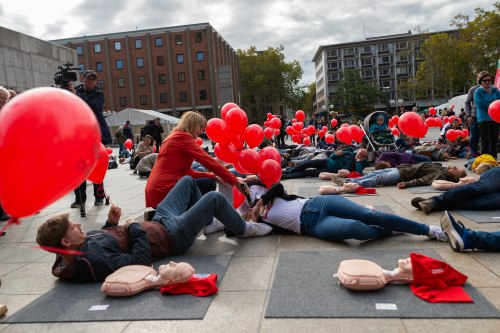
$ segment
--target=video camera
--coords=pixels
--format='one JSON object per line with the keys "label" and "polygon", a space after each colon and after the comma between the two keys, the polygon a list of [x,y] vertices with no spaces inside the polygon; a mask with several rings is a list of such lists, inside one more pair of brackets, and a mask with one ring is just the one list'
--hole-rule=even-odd
{"label": "video camera", "polygon": [[73,64],[69,63],[67,63],[59,66],[58,65],[59,72],[55,73],[54,78],[55,86],[58,87],[65,89],[67,88],[70,82],[74,82],[77,81],[77,73],[73,71],[80,71],[80,68],[72,68]]}

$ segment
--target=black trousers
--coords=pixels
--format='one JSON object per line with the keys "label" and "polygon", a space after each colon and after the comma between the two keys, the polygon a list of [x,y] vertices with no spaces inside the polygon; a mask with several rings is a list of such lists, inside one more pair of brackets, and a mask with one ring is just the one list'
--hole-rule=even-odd
{"label": "black trousers", "polygon": [[[86,187],[87,185],[85,180],[81,185],[74,190],[75,196],[75,202],[78,203],[85,203],[87,198],[86,193]],[[93,184],[93,188],[94,196],[96,200],[103,200],[105,196],[104,190],[103,183],[99,184]]]}
{"label": "black trousers", "polygon": [[492,121],[488,121],[479,123],[479,129],[481,144],[481,154],[488,154],[492,156],[496,159],[497,158],[498,148],[497,149],[499,130],[499,123]]}

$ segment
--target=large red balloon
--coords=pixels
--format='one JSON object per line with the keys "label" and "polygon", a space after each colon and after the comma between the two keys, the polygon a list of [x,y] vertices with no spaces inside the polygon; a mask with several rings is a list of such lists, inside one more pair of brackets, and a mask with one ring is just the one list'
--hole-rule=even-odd
{"label": "large red balloon", "polygon": [[251,124],[246,128],[244,137],[246,142],[249,147],[250,148],[254,148],[260,145],[261,144],[264,137],[264,133],[262,128],[260,125],[256,124]]}
{"label": "large red balloon", "polygon": [[87,179],[92,182],[96,184],[100,184],[104,181],[105,175],[108,169],[109,159],[107,151],[105,146],[101,143],[100,145],[99,156],[96,165],[88,176]]}
{"label": "large red balloon", "polygon": [[304,121],[305,117],[305,112],[301,110],[297,110],[295,114],[295,118],[299,121]]}
{"label": "large red balloon", "polygon": [[280,128],[282,123],[280,119],[275,117],[276,118],[272,118],[269,122],[269,126],[274,129],[278,129]]}
{"label": "large red balloon", "polygon": [[238,171],[239,173],[244,174],[250,174],[252,173],[246,170],[237,162],[233,163],[233,165],[234,169]]}
{"label": "large red balloon", "polygon": [[128,149],[132,149],[134,145],[132,140],[130,138],[128,139],[124,142],[124,146]]}
{"label": "large red balloon", "polygon": [[249,172],[253,174],[257,174],[259,172],[260,168],[260,158],[258,152],[252,149],[245,149],[239,152],[239,157],[238,162],[241,167]]}
{"label": "large red balloon", "polygon": [[401,131],[408,136],[418,138],[422,138],[426,135],[428,128],[421,116],[415,112],[409,111],[411,112],[406,112],[401,115],[399,119],[398,126]]}
{"label": "large red balloon", "polygon": [[[81,184],[93,168],[97,160],[101,138],[100,131],[95,115],[85,102],[74,94],[62,89],[45,87],[30,90],[22,93],[3,107],[0,113],[0,154],[3,158],[3,163],[0,163],[0,201],[6,212],[16,218],[32,215],[58,199]],[[27,127],[31,133],[36,133],[35,137],[26,134]],[[29,151],[20,153],[20,147],[26,147]],[[36,165],[36,173],[32,170]]]}
{"label": "large red balloon", "polygon": [[228,111],[224,120],[232,133],[235,134],[244,134],[247,126],[248,124],[248,119],[246,114],[242,109],[238,108],[233,108]]}
{"label": "large red balloon", "polygon": [[364,134],[363,130],[357,125],[351,125],[348,127],[351,135],[352,140],[353,140],[359,143],[362,141]]}
{"label": "large red balloon", "polygon": [[239,155],[239,154],[236,148],[231,144],[223,144],[217,143],[214,147],[214,153],[218,159],[224,162],[230,163],[234,163],[238,161]]}
{"label": "large red balloon", "polygon": [[499,122],[500,122],[500,100],[496,100],[491,103],[488,108],[488,113],[489,115],[494,121]]}
{"label": "large red balloon", "polygon": [[230,140],[231,135],[230,135],[228,126],[226,124],[222,119],[218,118],[213,118],[208,121],[206,127],[206,133],[209,138],[213,141],[223,144],[227,144]]}
{"label": "large red balloon", "polygon": [[273,137],[274,133],[273,129],[270,127],[266,127],[263,132],[263,133],[266,138],[271,139]]}
{"label": "large red balloon", "polygon": [[331,144],[335,141],[335,138],[333,134],[327,134],[326,133],[325,138],[326,143]]}
{"label": "large red balloon", "polygon": [[282,171],[279,163],[272,159],[268,159],[263,162],[259,171],[258,175],[261,180],[267,188],[271,187],[274,184],[280,181],[282,173]]}
{"label": "large red balloon", "polygon": [[259,151],[259,155],[261,162],[262,162],[268,159],[272,159],[278,162],[279,163],[281,163],[281,155],[277,149],[273,147],[265,147]]}
{"label": "large red balloon", "polygon": [[347,126],[343,126],[336,131],[336,135],[337,139],[346,144],[350,144],[352,143],[352,139],[351,134],[348,127]]}
{"label": "large red balloon", "polygon": [[459,133],[459,131],[451,129],[446,132],[446,137],[450,142],[456,141],[461,133]]}
{"label": "large red balloon", "polygon": [[233,186],[232,190],[233,196],[233,206],[235,209],[239,208],[244,201],[245,199],[245,195],[239,191],[236,187],[237,186]]}
{"label": "large red balloon", "polygon": [[223,119],[224,120],[227,113],[230,109],[235,108],[239,108],[239,106],[237,104],[229,102],[229,103],[224,104],[224,105],[221,109],[221,119]]}

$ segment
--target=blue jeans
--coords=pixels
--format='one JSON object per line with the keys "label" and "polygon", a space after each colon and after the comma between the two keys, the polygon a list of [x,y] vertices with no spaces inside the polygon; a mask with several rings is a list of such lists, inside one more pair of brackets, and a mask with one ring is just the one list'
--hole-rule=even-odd
{"label": "blue jeans", "polygon": [[346,180],[356,183],[364,187],[374,187],[378,185],[383,186],[395,185],[401,181],[399,171],[395,168],[389,168],[383,169],[373,171],[361,177],[357,178],[346,178]]}
{"label": "blue jeans", "polygon": [[194,242],[198,234],[204,226],[212,222],[214,216],[226,226],[231,231],[237,235],[242,235],[245,231],[246,223],[221,193],[217,192],[210,192],[202,196],[202,195],[195,181],[192,177],[186,176],[179,180],[172,190],[167,195],[157,207],[153,220],[162,223],[168,231],[173,241],[175,248],[175,254],[182,253],[186,251]]}
{"label": "blue jeans", "polygon": [[474,231],[469,229],[465,229],[465,232],[468,232],[468,238],[472,249],[477,249],[487,251],[497,252],[500,251],[500,231],[494,232],[490,232]]}
{"label": "blue jeans", "polygon": [[495,167],[482,174],[478,181],[474,183],[453,188],[437,196],[433,196],[432,198],[440,210],[462,209],[471,210],[497,210],[500,206],[500,167]]}
{"label": "blue jeans", "polygon": [[370,239],[386,237],[392,234],[390,231],[396,231],[420,235],[428,235],[429,231],[429,226],[395,215],[371,209],[353,202],[341,196],[335,195],[324,195],[313,198],[307,201],[303,207],[300,219],[301,221],[301,228],[304,233],[318,238],[330,241],[336,241],[350,239],[366,240]]}

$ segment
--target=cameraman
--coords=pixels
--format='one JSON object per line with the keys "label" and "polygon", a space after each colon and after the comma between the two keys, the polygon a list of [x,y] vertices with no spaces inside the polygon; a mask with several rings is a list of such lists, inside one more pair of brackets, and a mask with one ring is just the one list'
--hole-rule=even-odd
{"label": "cameraman", "polygon": [[[101,135],[101,141],[103,145],[110,145],[112,142],[111,134],[109,130],[103,114],[104,96],[103,92],[97,89],[97,74],[92,70],[86,70],[83,74],[83,83],[74,88],[72,82],[69,83],[68,90],[73,92],[86,102],[87,104],[92,110],[99,124]],[[75,191],[75,202],[71,204],[71,208],[79,208],[86,200],[86,182],[84,181]],[[104,191],[103,184],[93,184],[95,201],[94,206],[103,206],[105,194]]]}

